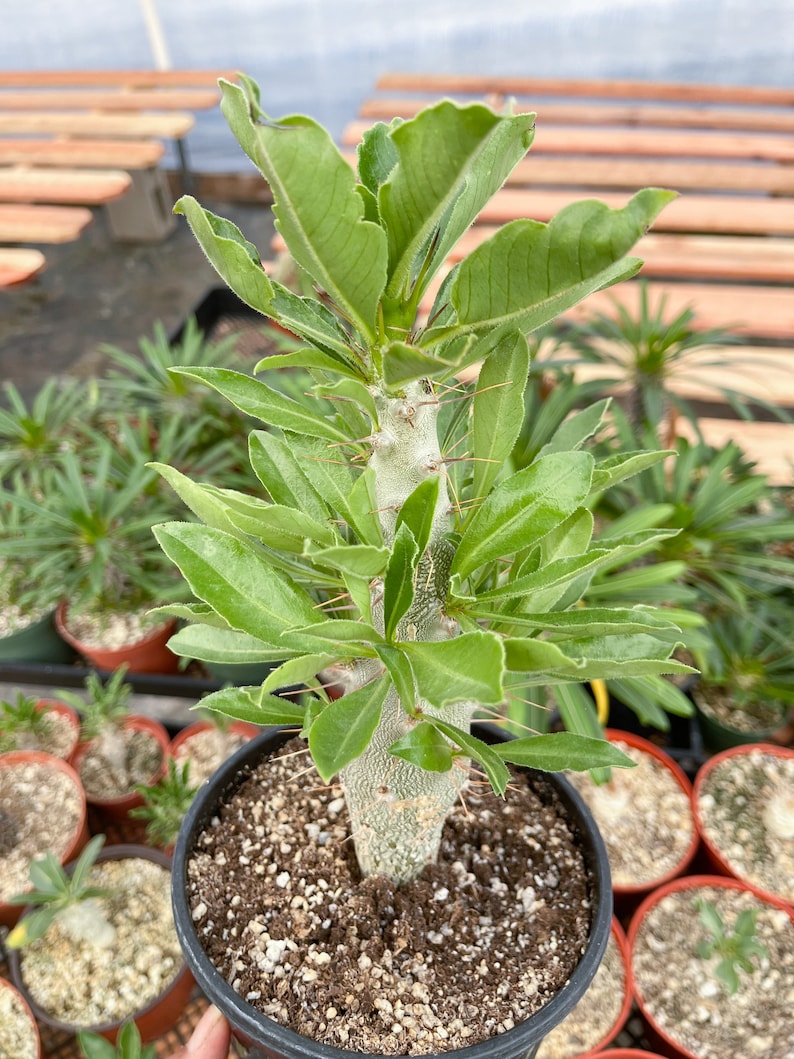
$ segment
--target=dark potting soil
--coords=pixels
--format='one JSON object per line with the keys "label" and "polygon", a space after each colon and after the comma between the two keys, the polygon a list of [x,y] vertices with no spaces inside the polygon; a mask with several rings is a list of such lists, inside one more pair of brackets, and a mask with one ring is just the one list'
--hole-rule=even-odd
{"label": "dark potting soil", "polygon": [[189,864],[189,899],[196,930],[213,964],[249,1004],[302,1035],[356,1052],[418,1055],[468,1046],[502,1033],[535,1012],[566,982],[584,951],[591,923],[590,889],[583,858],[554,791],[543,781],[519,772],[502,800],[476,777],[446,825],[439,862],[426,867],[418,881],[398,888],[382,877],[360,878],[340,787],[324,787],[299,740],[291,741],[273,758],[259,766],[200,834]]}

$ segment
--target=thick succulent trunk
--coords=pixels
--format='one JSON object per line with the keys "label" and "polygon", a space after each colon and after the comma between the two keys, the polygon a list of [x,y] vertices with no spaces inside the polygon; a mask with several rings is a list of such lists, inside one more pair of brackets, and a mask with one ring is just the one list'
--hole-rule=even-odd
{"label": "thick succulent trunk", "polygon": [[[342,770],[341,776],[352,823],[356,852],[363,875],[384,874],[399,884],[416,876],[425,864],[435,859],[444,822],[467,780],[467,767],[454,767],[447,773],[426,771],[389,753],[388,748],[415,723],[402,707],[393,687],[384,705],[378,729],[365,752]],[[441,475],[435,521],[429,546],[418,566],[414,602],[399,624],[396,637],[402,640],[442,640],[458,634],[457,626],[444,615],[442,604],[447,551],[445,536],[449,523],[449,499],[437,431],[438,404],[431,388],[415,383],[400,400],[379,396],[380,429],[375,438],[370,462],[375,471],[378,506],[386,542],[392,542],[398,510],[413,490],[429,475]],[[465,702],[444,708],[444,719],[467,730],[476,704]],[[350,685],[359,686],[372,677],[374,663],[364,660],[351,675]],[[378,585],[374,586],[373,620],[377,626],[383,615],[377,603]],[[426,715],[438,712],[421,699],[417,704]]]}

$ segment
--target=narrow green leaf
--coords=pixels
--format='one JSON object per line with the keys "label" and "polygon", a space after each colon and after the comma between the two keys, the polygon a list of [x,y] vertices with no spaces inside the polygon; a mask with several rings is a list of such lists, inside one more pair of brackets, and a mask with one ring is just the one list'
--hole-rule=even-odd
{"label": "narrow green leaf", "polygon": [[525,413],[523,396],[527,381],[530,363],[529,348],[525,337],[520,334],[508,334],[485,361],[479,375],[473,403],[472,435],[473,439],[473,479],[471,495],[476,498],[485,498],[499,475],[520,433]]}
{"label": "narrow green leaf", "polygon": [[249,415],[267,424],[335,443],[347,441],[347,436],[328,419],[321,417],[304,406],[258,380],[239,372],[223,368],[203,367],[181,368],[172,368],[173,373],[181,374],[212,387],[239,409]]}
{"label": "narrow green leaf", "polygon": [[546,455],[553,452],[565,452],[578,449],[596,433],[602,424],[611,400],[606,398],[590,405],[586,408],[576,411],[564,420],[555,431],[551,439],[540,451],[539,455]]}
{"label": "narrow green leaf", "polygon": [[272,694],[263,693],[259,686],[224,688],[203,697],[197,704],[200,709],[213,711],[228,717],[262,726],[277,725],[302,725],[305,707]]}
{"label": "narrow green leaf", "polygon": [[268,181],[273,195],[276,226],[284,238],[291,256],[317,283],[370,342],[376,338],[376,308],[385,285],[388,249],[385,234],[378,226],[363,219],[364,205],[356,189],[355,174],[341,155],[328,132],[310,118],[298,115],[273,121],[260,108],[258,86],[247,77],[238,86],[222,80],[221,109],[240,144]]}
{"label": "narrow green leaf", "polygon": [[670,451],[654,451],[650,452],[631,452],[621,453],[600,461],[594,470],[592,487],[594,492],[606,489],[640,472],[661,462],[674,453]]}
{"label": "narrow green leaf", "polygon": [[295,685],[307,685],[313,688],[317,685],[317,675],[334,661],[335,656],[330,653],[318,653],[313,655],[307,654],[286,661],[271,671],[261,686],[263,692],[272,692]]}
{"label": "narrow green leaf", "polygon": [[174,653],[184,657],[212,663],[227,664],[251,664],[279,662],[284,658],[285,648],[264,641],[247,633],[226,627],[192,624],[181,628],[170,638],[168,646]]}
{"label": "narrow green leaf", "polygon": [[[391,127],[382,122],[378,122],[365,132],[357,149],[359,179],[373,196],[377,197],[379,187],[387,180],[398,160],[398,154],[390,136]],[[394,121],[400,122],[401,118]]]}
{"label": "narrow green leaf", "polygon": [[368,746],[379,721],[383,704],[390,686],[390,680],[384,676],[331,703],[320,712],[309,731],[309,747],[316,767],[323,781],[327,783],[346,765],[360,755]]}
{"label": "narrow green leaf", "polygon": [[384,579],[384,618],[386,638],[392,639],[399,623],[412,604],[415,592],[415,576],[416,566],[419,556],[419,549],[409,526],[404,522],[396,532]]}
{"label": "narrow green leaf", "polygon": [[325,567],[355,576],[371,579],[384,574],[390,553],[388,548],[382,547],[373,547],[369,545],[342,545],[326,548],[319,548],[309,542],[303,553],[313,562]]}
{"label": "narrow green leaf", "polygon": [[[336,618],[314,623],[295,630],[301,638],[310,638],[337,645],[344,643],[348,643],[360,646],[367,645],[372,645],[383,642],[383,637],[371,626],[361,621]],[[292,635],[291,629],[287,635]]]}
{"label": "narrow green leaf", "polygon": [[[258,547],[209,527],[188,523],[167,523],[154,528],[155,535],[166,554],[180,568],[194,595],[210,605],[234,628],[276,644],[282,632],[313,623],[315,616],[314,606],[308,594],[283,574],[269,566]],[[285,655],[300,653],[301,647],[296,636],[288,651],[285,641]]]}
{"label": "narrow green leaf", "polygon": [[89,1031],[79,1030],[77,1034],[77,1038],[78,1044],[86,1059],[116,1059],[117,1056],[116,1047],[107,1040],[99,1035]]}
{"label": "narrow green leaf", "polygon": [[483,768],[494,790],[498,795],[502,796],[507,788],[510,776],[509,771],[502,760],[493,748],[489,745],[461,729],[438,718],[429,718],[429,721],[470,757],[479,763]]}
{"label": "narrow green leaf", "polygon": [[402,707],[407,712],[412,712],[416,705],[416,691],[413,673],[410,663],[406,655],[397,646],[386,644],[376,644],[375,649],[378,656],[384,664],[393,682]]}
{"label": "narrow green leaf", "polygon": [[328,518],[329,509],[302,469],[291,448],[286,441],[270,432],[255,430],[249,436],[249,455],[252,468],[274,503],[298,509],[320,522]]}
{"label": "narrow green leaf", "polygon": [[219,275],[244,303],[268,316],[273,296],[273,287],[262,266],[257,248],[245,239],[240,231],[235,225],[203,208],[193,197],[186,195],[180,198],[174,207],[174,212],[185,216],[200,246]]}
{"label": "narrow green leaf", "polygon": [[541,458],[496,486],[473,518],[459,544],[452,566],[452,572],[466,576],[485,563],[513,553],[536,543],[561,523],[580,505],[588,495],[594,461],[589,452],[554,453]]}
{"label": "narrow green leaf", "polygon": [[542,771],[555,772],[566,770],[581,771],[603,767],[635,767],[633,760],[608,741],[566,732],[541,735],[511,740],[493,745],[494,749],[500,758],[520,766],[534,768]]}
{"label": "narrow green leaf", "polygon": [[401,643],[400,647],[409,658],[420,696],[439,708],[457,701],[472,701],[487,705],[501,704],[505,696],[502,681],[504,662],[504,647],[501,639],[494,634],[479,631],[464,634],[449,640],[436,642],[408,641]]}
{"label": "narrow green leaf", "polygon": [[456,362],[446,360],[442,357],[425,353],[415,346],[405,342],[394,341],[386,349],[383,360],[383,376],[387,389],[392,391],[400,389],[410,382],[427,377],[435,379],[439,377],[439,367],[443,368],[443,373],[456,367]]}
{"label": "narrow green leaf", "polygon": [[417,546],[419,557],[423,554],[429,543],[437,508],[440,486],[440,475],[434,474],[426,478],[417,486],[403,503],[396,520],[396,532],[404,524],[409,528]]}

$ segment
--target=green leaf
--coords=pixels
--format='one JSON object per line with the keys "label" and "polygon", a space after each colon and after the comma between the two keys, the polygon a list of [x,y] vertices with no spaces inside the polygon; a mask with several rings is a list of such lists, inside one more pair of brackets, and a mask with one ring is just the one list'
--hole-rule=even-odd
{"label": "green leaf", "polygon": [[414,711],[416,704],[416,691],[413,672],[408,658],[397,646],[386,644],[376,644],[375,649],[378,656],[384,664],[393,682],[402,707],[406,712],[410,713]]}
{"label": "green leaf", "polygon": [[465,334],[491,332],[495,340],[507,330],[529,333],[568,310],[589,294],[635,275],[642,262],[624,256],[644,233],[664,206],[676,195],[672,192],[646,188],[636,194],[622,210],[613,210],[597,200],[583,200],[565,207],[547,225],[526,218],[509,222],[462,260],[450,293],[459,323],[448,328],[432,328],[420,343],[423,349]]}
{"label": "green leaf", "polygon": [[174,205],[174,212],[185,216],[200,246],[219,275],[244,303],[268,316],[273,296],[273,287],[262,266],[257,248],[245,239],[240,231],[235,225],[203,208],[192,196],[184,195]]}
{"label": "green leaf", "polygon": [[271,694],[265,694],[259,686],[224,688],[203,697],[197,705],[200,709],[213,711],[234,719],[263,726],[276,725],[302,725],[305,707]]}
{"label": "green leaf", "polygon": [[398,298],[407,290],[438,231],[439,237],[431,253],[424,280],[417,293],[420,297],[438,267],[530,146],[534,128],[534,114],[501,117],[480,103],[462,107],[444,100],[391,130],[391,138],[400,159],[379,191],[379,211],[389,239],[389,281],[386,295]]}
{"label": "green leaf", "polygon": [[635,452],[620,453],[599,462],[594,471],[592,487],[593,491],[602,491],[642,471],[659,463],[674,453],[669,451]]}
{"label": "green leaf", "polygon": [[377,502],[375,486],[375,472],[371,467],[367,467],[355,480],[349,494],[347,511],[349,522],[363,542],[377,548],[383,544],[382,532],[377,512]]}
{"label": "green leaf", "polygon": [[424,553],[429,543],[436,514],[440,487],[440,475],[433,474],[423,480],[411,493],[403,503],[398,513],[395,528],[397,532],[404,523],[409,528],[414,539],[420,556]]}
{"label": "green leaf", "polygon": [[347,436],[328,419],[311,411],[304,406],[258,380],[239,372],[223,368],[203,367],[181,368],[172,368],[173,373],[184,375],[213,388],[243,412],[267,424],[335,443],[348,441]]}
{"label": "green leaf", "polygon": [[[154,528],[155,535],[166,554],[180,568],[194,595],[209,604],[235,629],[260,637],[270,643],[277,643],[282,632],[313,623],[315,616],[312,600],[305,591],[284,575],[270,566],[257,546],[209,527],[188,523],[167,523]],[[302,650],[297,636],[289,644],[285,641],[284,656],[294,655]]]}
{"label": "green leaf", "polygon": [[496,486],[487,499],[477,511],[460,542],[452,564],[452,572],[466,576],[485,563],[513,553],[536,543],[568,517],[588,495],[594,461],[589,452],[556,453],[541,458]]}
{"label": "green leaf", "polygon": [[533,629],[551,634],[547,642],[561,642],[586,634],[602,637],[617,634],[631,634],[639,632],[659,632],[673,634],[676,639],[680,633],[677,625],[655,610],[642,607],[629,608],[579,607],[569,610],[531,613],[523,612],[503,614],[476,606],[466,609],[470,616],[515,626]]}
{"label": "green leaf", "polygon": [[393,391],[400,389],[410,382],[427,377],[439,378],[439,367],[452,371],[455,367],[455,362],[446,361],[442,357],[425,353],[415,346],[405,342],[393,341],[384,352],[383,365],[384,382],[388,390]]}
{"label": "green leaf", "polygon": [[335,660],[335,656],[331,653],[318,653],[313,655],[305,654],[286,661],[271,671],[261,686],[263,692],[271,692],[296,685],[308,685],[313,689],[317,683],[317,675]]}
{"label": "green leaf", "polygon": [[313,563],[351,575],[371,579],[384,573],[390,554],[388,548],[365,545],[343,545],[327,548],[318,548],[309,542],[304,553]]}
{"label": "green leaf", "polygon": [[437,728],[468,755],[482,766],[495,792],[500,796],[504,794],[510,777],[509,771],[500,757],[491,746],[459,728],[439,718],[430,718],[430,723]]}
{"label": "green leaf", "polygon": [[553,452],[559,453],[578,449],[596,433],[602,424],[610,402],[608,397],[585,408],[575,412],[563,421],[555,431],[549,442],[544,445],[540,451],[539,455],[546,455]]}
{"label": "green leaf", "polygon": [[485,498],[499,475],[520,433],[525,413],[523,396],[527,381],[530,363],[529,348],[525,337],[520,334],[508,334],[486,360],[480,372],[473,402],[473,470],[472,497]]}
{"label": "green leaf", "polygon": [[[315,369],[339,374],[346,378],[357,380],[362,379],[362,369],[353,362],[345,361],[340,357],[326,351],[318,349],[313,346],[306,346],[291,352],[280,354],[269,354],[256,363],[253,370],[255,374],[271,371],[302,369]],[[311,342],[319,339],[313,339],[304,333],[302,336]]]}
{"label": "green leaf", "polygon": [[97,1034],[86,1030],[79,1030],[77,1033],[77,1040],[80,1048],[86,1059],[116,1059],[117,1055],[116,1049],[114,1045],[104,1038]]}
{"label": "green leaf", "polygon": [[376,308],[385,285],[388,249],[385,235],[378,226],[363,219],[364,205],[356,189],[355,174],[341,155],[328,132],[311,119],[298,115],[272,121],[260,108],[258,87],[248,78],[242,77],[240,86],[221,81],[222,96],[221,109],[240,144],[268,181],[273,195],[276,224],[293,259],[314,279],[370,343],[376,339]]}
{"label": "green leaf", "polygon": [[565,770],[580,771],[604,767],[634,767],[634,761],[615,746],[606,740],[566,732],[547,734],[511,740],[493,745],[494,749],[500,758],[520,766],[534,768],[542,771],[557,772]]}
{"label": "green leaf", "polygon": [[[337,618],[311,624],[294,630],[302,640],[315,640],[334,645],[335,649],[334,654],[338,654],[342,644],[352,644],[355,649],[368,656],[373,656],[374,650],[364,650],[365,645],[370,648],[375,644],[382,642],[382,637],[373,627],[363,622]],[[345,657],[356,657],[356,652],[343,651]],[[290,630],[287,635],[292,636],[294,631]]]}
{"label": "green leaf", "polygon": [[502,682],[504,663],[504,647],[501,639],[492,633],[480,632],[467,633],[449,640],[435,642],[417,641],[401,642],[400,647],[409,658],[420,696],[439,708],[457,701],[473,701],[485,705],[497,705],[505,698]]}
{"label": "green leaf", "polygon": [[168,646],[177,655],[212,663],[227,664],[251,664],[279,662],[285,657],[285,647],[271,644],[249,634],[235,629],[198,624],[185,626],[179,630],[170,638]]}
{"label": "green leaf", "polygon": [[384,618],[386,638],[392,639],[399,623],[410,607],[414,599],[415,587],[414,577],[419,554],[417,543],[408,525],[404,522],[396,532],[384,580]]}
{"label": "green leaf", "polygon": [[320,522],[328,518],[329,508],[306,476],[292,450],[285,440],[269,432],[254,430],[249,436],[249,455],[252,468],[274,503],[296,508]]}
{"label": "green leaf", "polygon": [[320,522],[296,508],[272,504],[257,497],[231,490],[206,486],[205,489],[215,496],[224,509],[231,525],[247,535],[260,540],[271,548],[302,554],[307,539],[321,545],[334,545],[339,539],[333,527],[326,522]]}
{"label": "green leaf", "polygon": [[383,676],[359,689],[343,696],[325,707],[318,715],[309,732],[309,747],[316,767],[323,781],[327,783],[346,765],[360,755],[369,744],[379,721],[383,704],[390,687],[389,677]]}
{"label": "green leaf", "polygon": [[449,744],[432,723],[420,722],[414,726],[404,735],[389,746],[389,753],[401,758],[424,770],[442,773],[448,772],[453,763],[453,756]]}
{"label": "green leaf", "polygon": [[398,153],[390,137],[391,127],[382,122],[378,122],[364,132],[357,150],[359,180],[377,198],[379,186],[387,180],[398,160]]}

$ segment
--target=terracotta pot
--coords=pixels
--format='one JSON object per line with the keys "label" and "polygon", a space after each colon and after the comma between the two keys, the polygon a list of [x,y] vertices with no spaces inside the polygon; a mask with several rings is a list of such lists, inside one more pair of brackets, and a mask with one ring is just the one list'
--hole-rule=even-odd
{"label": "terracotta pot", "polygon": [[[133,730],[147,733],[156,741],[161,751],[161,760],[159,768],[149,781],[150,785],[157,782],[167,771],[169,735],[164,725],[155,719],[134,714],[125,718],[122,725],[125,730]],[[101,817],[113,821],[126,821],[130,810],[144,803],[142,796],[134,791],[117,797],[103,799],[86,791],[87,804],[99,812]],[[93,742],[90,740],[79,743],[72,757],[72,763],[79,774],[84,759]]]}
{"label": "terracotta pot", "polygon": [[[690,1050],[681,1042],[675,1039],[667,1029],[661,1025],[649,1010],[642,988],[637,979],[634,962],[638,936],[645,918],[652,909],[669,895],[685,890],[694,890],[705,887],[715,887],[752,893],[755,898],[786,913],[794,924],[794,910],[778,899],[762,897],[735,879],[709,875],[694,875],[672,880],[646,897],[634,914],[629,925],[628,938],[630,956],[629,965],[630,984],[635,1003],[647,1027],[647,1037],[666,1059],[703,1059],[702,1054]],[[688,1005],[694,1004],[696,997],[687,998]],[[606,1052],[611,1059],[613,1052]],[[725,1002],[730,1003],[730,996]]]}
{"label": "terracotta pot", "polygon": [[[696,774],[692,794],[693,815],[702,845],[710,867],[719,874],[737,879],[763,897],[782,900],[790,905],[794,904],[794,897],[772,892],[741,871],[707,830],[702,804],[704,789],[708,779],[727,761],[759,751],[774,757],[786,759],[794,762],[794,750],[773,744],[758,743],[738,745],[727,749],[707,760]],[[792,785],[790,796],[794,806],[794,785]]]}
{"label": "terracotta pot", "polygon": [[[668,870],[652,879],[634,884],[615,880],[613,871],[613,891],[616,912],[621,916],[629,916],[645,895],[666,882],[683,874],[691,863],[697,851],[699,842],[697,831],[692,821],[690,841],[676,862]],[[649,757],[662,766],[672,778],[681,792],[683,811],[689,814],[692,794],[692,784],[683,769],[661,748],[642,737],[633,733],[609,728],[605,732],[606,738],[612,742],[621,742]],[[631,812],[631,804],[626,811]]]}
{"label": "terracotta pot", "polygon": [[[187,745],[191,739],[204,732],[213,730],[215,726],[209,721],[198,721],[184,727],[172,737],[168,749],[169,755],[179,761],[180,752],[188,756]],[[228,726],[228,731],[242,737],[247,741],[262,733],[262,727],[243,721],[233,721]]]}
{"label": "terracotta pot", "polygon": [[[150,1041],[164,1034],[178,1023],[192,992],[195,983],[187,966],[183,965],[180,971],[167,988],[149,1003],[118,1022],[101,1024],[85,1028],[101,1035],[113,1043],[123,1023],[131,1016],[144,1042]],[[28,991],[22,978],[20,953],[12,950],[9,954],[9,962],[14,984],[26,1000],[39,1022],[59,1032],[73,1034],[76,1027],[55,1018],[37,1004]],[[171,869],[171,859],[163,852],[144,846],[120,844],[104,848],[97,858],[97,862],[142,858]],[[67,866],[67,872],[74,868],[74,864]]]}
{"label": "terracotta pot", "polygon": [[83,643],[69,631],[67,624],[68,605],[63,601],[56,610],[55,621],[59,634],[87,661],[100,670],[113,671],[126,664],[130,673],[155,673],[166,674],[176,672],[179,666],[179,658],[166,646],[176,628],[176,619],[171,619],[162,625],[156,627],[144,638],[120,648],[104,648]]}
{"label": "terracotta pot", "polygon": [[54,610],[25,627],[0,638],[0,662],[27,663],[66,664],[74,661],[75,653],[73,647],[66,642],[56,629]]}
{"label": "terracotta pot", "polygon": [[[23,1053],[13,1052],[13,1059],[41,1059],[41,1043],[39,1031],[35,1018],[24,996],[11,983],[0,977],[0,1009],[3,1002],[3,993],[12,1006],[12,1011],[19,1012],[26,1016],[29,1022],[31,1030],[31,1048]],[[18,1047],[16,1040],[4,1041],[3,1037],[6,1024],[0,1016],[0,1055],[11,1057],[11,1045]]]}
{"label": "terracotta pot", "polygon": [[[79,817],[72,836],[67,843],[60,858],[63,865],[78,855],[88,840],[87,811],[86,795],[76,770],[69,764],[60,758],[38,751],[22,751],[10,752],[0,755],[0,769],[8,769],[32,763],[38,764],[63,774],[70,780],[78,794],[80,806]],[[0,902],[0,924],[11,927],[18,921],[22,913],[22,906]],[[41,855],[47,851],[42,848]]]}
{"label": "terracotta pot", "polygon": [[40,699],[37,704],[37,710],[55,713],[64,718],[67,719],[72,728],[73,736],[73,740],[69,752],[59,756],[63,756],[64,760],[71,762],[75,750],[79,741],[80,731],[80,719],[76,711],[67,704],[54,699]]}
{"label": "terracotta pot", "polygon": [[[618,919],[613,916],[611,931],[612,937],[619,953],[623,972],[623,982],[614,984],[615,991],[622,988],[622,1002],[618,1016],[606,1033],[590,1048],[586,1052],[568,1051],[569,1059],[596,1059],[609,1044],[621,1031],[625,1025],[631,1010],[633,999],[630,986],[629,971],[629,951],[627,937]],[[546,1052],[542,1043],[537,1058],[545,1059]],[[558,1032],[564,1029],[565,1021],[551,1033],[556,1037]],[[561,1054],[562,1048],[558,1046],[553,1049],[553,1054]],[[605,972],[603,962],[597,974]],[[610,1050],[609,1055],[613,1054]]]}
{"label": "terracotta pot", "polygon": [[769,741],[786,726],[788,709],[781,704],[780,717],[772,724],[752,730],[737,729],[719,720],[703,709],[698,686],[696,682],[690,694],[695,708],[697,721],[704,744],[711,753],[717,753],[730,748],[750,744]]}
{"label": "terracotta pot", "polygon": [[[198,832],[245,776],[248,770],[294,735],[294,730],[270,729],[241,748],[200,788],[182,826],[175,849],[172,888],[176,926],[182,948],[202,992],[225,1013],[240,1041],[273,1059],[349,1059],[352,1052],[314,1040],[285,1027],[258,1012],[233,990],[204,952],[191,914],[186,883],[189,858]],[[467,1059],[533,1059],[543,1038],[571,1011],[594,977],[607,944],[612,921],[608,863],[603,842],[582,799],[562,776],[547,776],[576,826],[593,884],[593,921],[587,949],[564,987],[537,1012],[508,1031],[476,1045],[447,1052],[449,1058],[466,1055]],[[489,725],[476,725],[476,735],[491,742],[505,740],[505,734]]]}
{"label": "terracotta pot", "polygon": [[593,1059],[666,1059],[657,1052],[650,1052],[645,1050],[630,1048],[617,1048],[598,1053]]}

